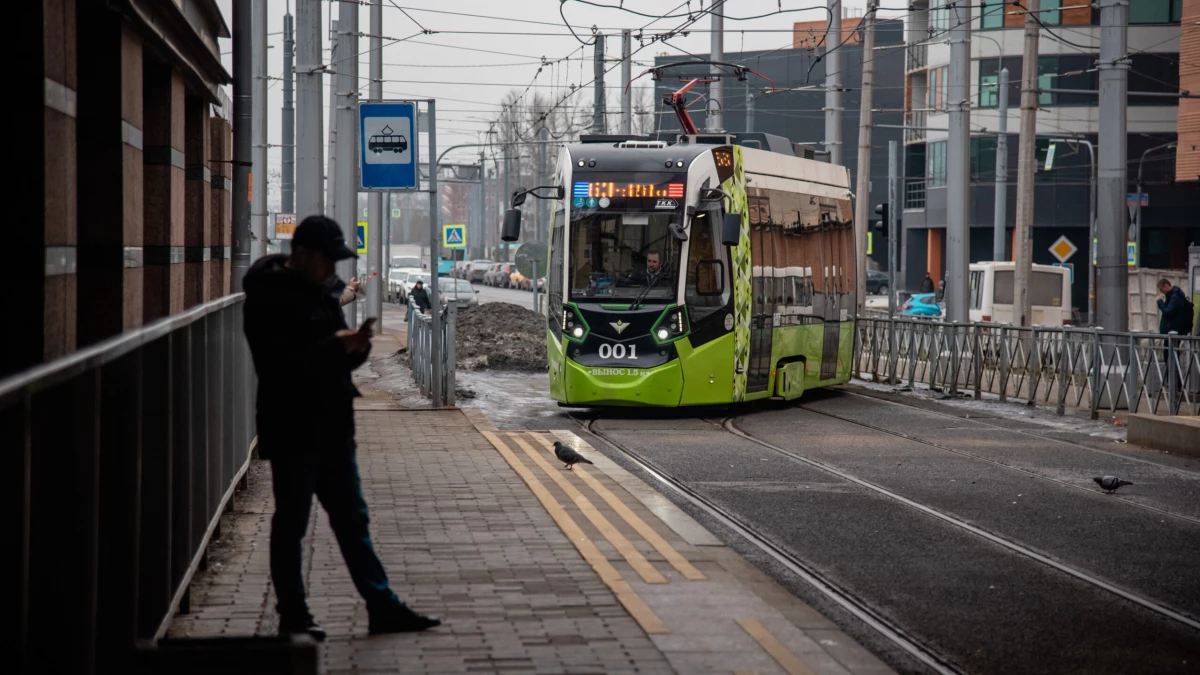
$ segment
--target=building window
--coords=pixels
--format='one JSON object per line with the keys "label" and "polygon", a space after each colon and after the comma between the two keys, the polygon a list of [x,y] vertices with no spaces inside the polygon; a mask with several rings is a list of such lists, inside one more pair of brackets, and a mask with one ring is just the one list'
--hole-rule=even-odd
{"label": "building window", "polygon": [[947,143],[943,141],[928,143],[927,148],[926,177],[929,187],[946,186],[946,155]]}
{"label": "building window", "polygon": [[1128,20],[1129,24],[1156,24],[1177,23],[1181,22],[1182,8],[1182,0],[1138,0],[1129,3]]}
{"label": "building window", "polygon": [[996,108],[999,103],[999,72],[1002,67],[1009,70],[1009,107],[1015,107],[1019,105],[1020,97],[1021,57],[1004,57],[1003,62],[999,59],[980,59],[978,63],[979,89],[978,105],[982,108]]}
{"label": "building window", "polygon": [[1042,0],[1040,7],[1041,11],[1040,16],[1042,23],[1049,25],[1057,25],[1061,23],[1061,0]]}
{"label": "building window", "polygon": [[1003,28],[1004,24],[1005,10],[1005,3],[1001,0],[985,0],[981,5],[981,28],[986,29]]}
{"label": "building window", "polygon": [[949,10],[945,5],[945,0],[943,0],[931,9],[932,17],[930,24],[931,34],[935,35],[948,31],[949,27]]}
{"label": "building window", "polygon": [[970,163],[971,181],[976,182],[993,182],[995,178],[995,170],[997,139],[993,134],[986,136],[973,136],[970,140]]}
{"label": "building window", "polygon": [[[1038,60],[1038,88],[1042,90],[1056,88],[1057,76],[1059,72],[1058,67],[1058,56],[1040,56]],[[1053,105],[1055,102],[1055,97],[1053,93],[1046,91],[1041,91],[1038,95],[1038,105]]]}
{"label": "building window", "polygon": [[948,67],[944,67],[940,69],[941,73],[941,110],[948,110]]}

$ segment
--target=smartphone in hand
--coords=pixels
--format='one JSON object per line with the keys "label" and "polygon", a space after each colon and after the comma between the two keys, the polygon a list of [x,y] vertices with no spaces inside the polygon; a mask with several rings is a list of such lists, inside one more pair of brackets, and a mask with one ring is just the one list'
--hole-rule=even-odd
{"label": "smartphone in hand", "polygon": [[365,320],[358,330],[359,333],[374,334],[374,327],[377,321],[375,317],[370,317]]}

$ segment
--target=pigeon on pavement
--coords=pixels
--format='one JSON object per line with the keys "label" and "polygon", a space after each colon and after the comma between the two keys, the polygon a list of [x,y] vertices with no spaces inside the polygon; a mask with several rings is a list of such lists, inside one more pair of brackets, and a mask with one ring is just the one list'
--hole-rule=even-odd
{"label": "pigeon on pavement", "polygon": [[579,463],[592,464],[594,463],[585,458],[572,448],[559,441],[554,441],[554,453],[557,458],[565,463],[566,469],[572,470],[574,464]]}
{"label": "pigeon on pavement", "polygon": [[1103,489],[1108,493],[1111,494],[1121,487],[1133,485],[1132,482],[1121,480],[1114,476],[1109,475],[1102,477],[1096,477],[1092,479]]}

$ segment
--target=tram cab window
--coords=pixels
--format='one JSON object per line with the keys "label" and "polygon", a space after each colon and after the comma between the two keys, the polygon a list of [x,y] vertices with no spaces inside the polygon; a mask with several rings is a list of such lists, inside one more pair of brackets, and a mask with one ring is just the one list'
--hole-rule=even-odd
{"label": "tram cab window", "polygon": [[685,299],[692,321],[697,322],[728,304],[730,290],[726,282],[726,259],[725,248],[721,243],[721,208],[698,211],[692,219],[689,241],[689,261],[686,274]]}
{"label": "tram cab window", "polygon": [[681,250],[680,241],[670,233],[670,225],[679,222],[679,212],[611,211],[593,211],[572,219],[569,249],[569,265],[570,293],[573,300],[590,301],[634,300],[645,291],[643,304],[665,304],[675,301]]}

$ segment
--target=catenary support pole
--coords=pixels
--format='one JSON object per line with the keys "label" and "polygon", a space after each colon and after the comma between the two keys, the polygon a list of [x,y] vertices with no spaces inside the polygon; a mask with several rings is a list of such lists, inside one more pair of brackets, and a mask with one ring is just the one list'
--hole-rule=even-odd
{"label": "catenary support pole", "polygon": [[321,145],[323,136],[321,125],[323,99],[322,80],[321,0],[297,0],[296,23],[297,27],[296,54],[296,93],[297,101],[295,211],[299,221],[308,216],[322,213],[323,173]]}
{"label": "catenary support pole", "polygon": [[267,234],[267,198],[269,187],[267,164],[268,134],[267,96],[268,88],[267,57],[267,3],[253,3],[253,17],[255,41],[254,48],[254,93],[252,114],[253,122],[251,184],[250,263],[266,254]]}
{"label": "catenary support pole", "polygon": [[606,108],[606,96],[604,76],[605,72],[605,36],[597,33],[594,37],[594,96],[592,130],[593,134],[604,134],[606,130],[605,118]]}
{"label": "catenary support pole", "polygon": [[1003,261],[1007,259],[1007,212],[1007,176],[1008,166],[1007,139],[1008,93],[1009,73],[1007,68],[1001,68],[998,80],[998,130],[995,163],[995,184],[993,236],[993,261]]}
{"label": "catenary support pole", "polygon": [[895,140],[889,140],[888,147],[889,153],[888,200],[888,221],[886,225],[888,233],[888,313],[889,319],[893,319],[895,315],[897,292],[897,241],[900,236],[900,222],[902,181],[903,177],[901,166],[901,152],[899,142]]}
{"label": "catenary support pole", "polygon": [[[549,134],[548,128],[543,125],[539,130],[539,155],[537,185],[549,185],[547,153]],[[548,212],[549,200],[543,199],[537,199],[538,209],[538,219],[536,241],[547,241],[548,231]]]}
{"label": "catenary support pole", "polygon": [[826,71],[825,84],[826,88],[825,101],[825,148],[830,156],[830,164],[843,165],[842,154],[842,115],[843,111],[842,98],[842,52],[834,47],[841,44],[841,0],[827,0],[829,15],[828,34],[825,39],[825,54],[824,58]]}
{"label": "catenary support pole", "polygon": [[969,297],[967,282],[970,259],[970,162],[969,156],[971,92],[970,88],[971,48],[971,4],[959,2],[948,7],[950,26],[950,55],[948,97],[947,188],[947,237],[946,248],[947,274],[944,298],[946,320],[964,322],[969,321]]}
{"label": "catenary support pole", "polygon": [[431,281],[428,289],[431,303],[431,339],[430,352],[432,363],[433,390],[433,405],[439,407],[445,402],[445,393],[443,389],[443,364],[441,356],[443,349],[441,330],[441,311],[439,271],[440,210],[437,177],[436,124],[436,101],[430,99],[427,104],[428,134],[429,182],[430,264],[429,269]]}
{"label": "catenary support pole", "polygon": [[[500,196],[502,205],[501,214],[508,209],[510,196],[509,189],[509,177],[510,171],[509,154],[510,146],[502,144],[501,148],[503,163],[503,188]],[[503,260],[507,262],[511,261],[509,242],[503,241]]]}
{"label": "catenary support pole", "polygon": [[1025,8],[1023,59],[1021,81],[1021,103],[1018,156],[1017,207],[1015,216],[1016,242],[1013,258],[1015,264],[1013,322],[1016,326],[1030,326],[1032,313],[1029,287],[1032,271],[1032,228],[1034,212],[1034,176],[1036,168],[1036,130],[1038,73],[1039,25],[1034,18],[1040,9],[1040,0],[1026,0]]}
{"label": "catenary support pole", "polygon": [[1093,325],[1099,325],[1110,331],[1125,332],[1128,325],[1128,291],[1126,202],[1127,180],[1127,82],[1129,67],[1127,51],[1127,0],[1100,0],[1099,107],[1099,148],[1097,204],[1097,320]]}
{"label": "catenary support pole", "polygon": [[338,21],[330,20],[330,40],[331,66],[328,73],[330,77],[330,91],[328,107],[328,120],[325,192],[326,190],[326,212],[335,216],[339,213],[337,209],[337,172],[336,168],[337,152],[336,142],[338,117],[337,108],[339,97],[340,68],[345,64],[339,62],[343,55],[339,46]]}
{"label": "catenary support pole", "polygon": [[[339,4],[338,41],[340,56],[337,65],[337,126],[336,205],[338,217],[346,242],[354,250],[357,246],[358,238],[357,225],[360,215],[357,196],[357,162],[358,136],[356,132],[358,120],[357,102],[358,72],[358,15],[360,6],[357,0],[341,0]],[[339,275],[344,281],[357,277],[358,261],[352,258],[338,264]],[[356,328],[359,322],[357,301],[343,307],[347,323]]]}
{"label": "catenary support pole", "polygon": [[622,50],[621,73],[621,116],[620,133],[627,135],[632,134],[632,87],[630,86],[631,72],[632,37],[630,29],[622,30]]}
{"label": "catenary support pole", "polygon": [[747,78],[745,98],[746,112],[745,130],[748,134],[754,131],[755,101],[756,98],[749,85],[749,81]]}
{"label": "catenary support pole", "polygon": [[290,12],[283,16],[283,102],[281,116],[282,145],[281,150],[281,205],[283,213],[295,213],[295,149],[294,67],[294,18]]}
{"label": "catenary support pole", "polygon": [[[366,316],[375,318],[382,324],[383,295],[386,282],[386,270],[383,264],[384,255],[383,244],[383,192],[373,191],[368,194],[367,260],[366,296]],[[382,99],[382,79],[383,75],[382,60],[382,0],[372,0],[369,13],[370,37],[369,73],[370,77],[369,95],[372,100]],[[360,181],[356,178],[353,184],[357,191]],[[356,162],[353,172],[357,175],[358,167]],[[354,141],[358,143],[358,133]]]}
{"label": "catenary support pole", "polygon": [[233,178],[231,238],[232,242],[232,264],[231,287],[236,292],[242,290],[242,281],[249,267],[251,258],[251,186],[252,148],[254,123],[253,114],[255,84],[254,77],[254,44],[256,36],[253,17],[254,9],[250,2],[234,3],[233,26],[233,155],[232,168]]}
{"label": "catenary support pole", "polygon": [[[705,129],[709,132],[719,132],[724,130],[723,121],[723,82],[720,76],[722,69],[718,66],[710,66],[710,73],[714,75],[713,80],[709,85],[709,93]],[[711,17],[712,23],[710,61],[724,61],[723,34],[723,21],[726,1],[722,0],[713,0],[713,6],[711,10]]]}
{"label": "catenary support pole", "polygon": [[479,154],[479,196],[478,200],[479,218],[479,235],[477,239],[477,245],[481,253],[479,258],[490,258],[491,253],[489,252],[487,242],[488,232],[490,228],[488,224],[486,206],[486,160],[485,153],[482,149]]}
{"label": "catenary support pole", "polygon": [[[867,229],[869,224],[872,124],[874,59],[864,55],[863,63],[857,174],[855,185],[855,216],[854,221],[856,260],[856,315],[861,315],[865,312],[866,258]],[[875,15],[878,0],[870,0],[863,21],[862,54],[874,55]]]}

